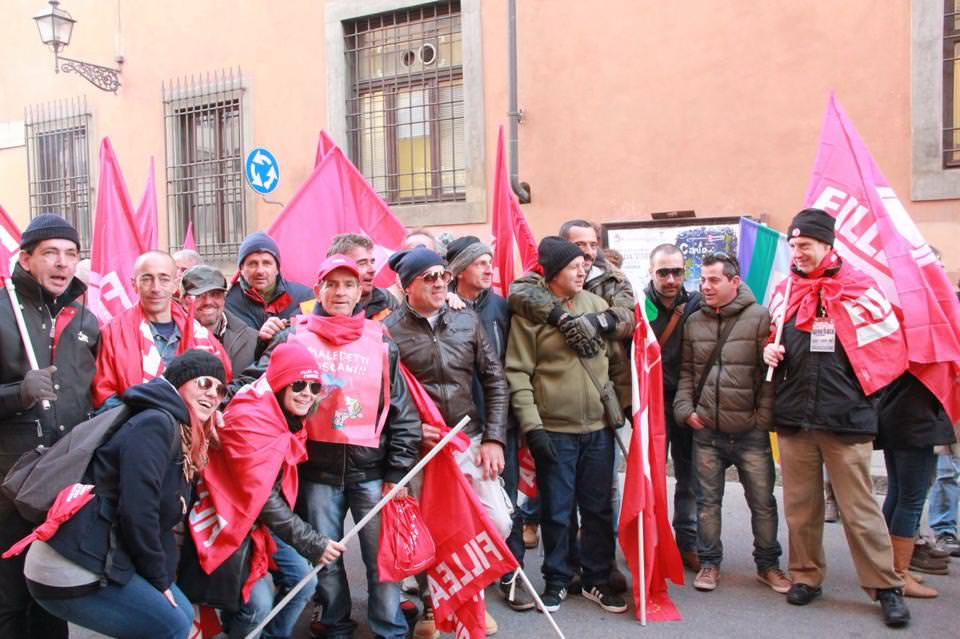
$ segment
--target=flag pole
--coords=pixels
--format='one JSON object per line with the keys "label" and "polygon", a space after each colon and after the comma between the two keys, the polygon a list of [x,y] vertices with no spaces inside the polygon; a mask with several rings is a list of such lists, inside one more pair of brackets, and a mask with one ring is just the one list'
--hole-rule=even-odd
{"label": "flag pole", "polygon": [[522,568],[518,566],[516,570],[525,586],[533,598],[540,611],[544,613],[548,621],[560,639],[565,639],[564,635],[558,626],[551,613],[547,611],[539,595],[533,587],[531,583]]}
{"label": "flag pole", "polygon": [[[4,277],[4,285],[8,294],[16,322],[31,370],[38,370],[39,368],[37,360],[30,336],[28,332],[15,288],[11,277]],[[42,406],[44,410],[49,410],[51,405],[49,400],[42,400]]]}
{"label": "flag pole", "polygon": [[638,576],[640,584],[639,590],[640,606],[640,621],[642,626],[647,626],[647,617],[646,602],[647,591],[645,575],[645,558],[644,535],[644,519],[642,511],[638,517],[638,560],[639,574]]}
{"label": "flag pole", "polygon": [[[379,501],[368,513],[347,532],[339,542],[344,545],[358,535],[359,531],[373,519],[387,503],[395,497],[412,479],[419,472],[465,427],[470,420],[470,416],[464,416],[406,475],[385,495]],[[250,632],[246,635],[244,639],[256,639],[266,626],[307,584],[307,583],[328,564],[318,564],[306,575],[277,603],[266,617]]]}
{"label": "flag pole", "polygon": [[[785,289],[783,307],[775,336],[774,345],[779,347],[781,343],[783,330],[786,318],[786,314],[789,302],[792,282],[792,277],[788,275]],[[774,367],[769,365],[765,380],[767,382],[771,382],[773,378]]]}

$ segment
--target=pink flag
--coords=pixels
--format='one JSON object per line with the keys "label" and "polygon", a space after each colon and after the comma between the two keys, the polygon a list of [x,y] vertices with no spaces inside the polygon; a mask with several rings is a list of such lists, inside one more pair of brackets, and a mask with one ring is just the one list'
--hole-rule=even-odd
{"label": "pink flag", "polygon": [[325,130],[321,130],[316,151],[315,160],[315,167],[319,165],[321,161],[331,150],[337,146],[329,136]]}
{"label": "pink flag", "polygon": [[131,281],[135,259],[144,252],[140,231],[123,178],[109,138],[105,137],[101,144],[99,178],[91,255],[91,269],[89,279],[89,307],[101,323],[105,324],[125,310],[132,307],[136,301]]}
{"label": "pink flag", "polygon": [[805,206],[823,209],[836,217],[836,248],[843,259],[875,280],[897,310],[905,332],[910,370],[942,403],[953,421],[960,419],[960,305],[944,270],[874,160],[849,119],[831,93],[814,168],[805,199]]}
{"label": "pink flag", "polygon": [[406,234],[405,228],[360,173],[326,134],[321,133],[321,146],[329,146],[310,176],[266,231],[276,242],[282,255],[299,256],[294,259],[282,260],[281,268],[286,279],[306,283],[313,283],[320,263],[333,236],[341,233],[352,232],[366,234],[375,244],[374,255],[381,269],[374,284],[385,287],[395,280],[395,274],[386,266],[386,260],[392,252],[398,249]]}
{"label": "pink flag", "polygon": [[135,216],[141,239],[141,244],[144,250],[156,250],[158,246],[158,216],[156,198],[154,170],[154,161],[151,156],[149,171],[145,188],[141,201],[135,212]]}
{"label": "pink flag", "polygon": [[183,242],[182,248],[185,249],[196,250],[196,246],[193,233],[192,226],[192,220],[190,220],[184,237]]}
{"label": "pink flag", "polygon": [[0,206],[0,278],[10,277],[12,262],[18,252],[21,239],[21,233],[15,222],[14,223],[2,206]]}
{"label": "pink flag", "polygon": [[494,281],[499,293],[505,298],[508,294],[509,284],[514,280],[514,241],[516,240],[519,250],[522,266],[525,271],[531,270],[536,266],[538,257],[537,243],[524,217],[517,199],[511,189],[509,175],[507,171],[503,138],[503,127],[501,126],[498,134],[497,153],[491,221],[493,240],[495,276]]}

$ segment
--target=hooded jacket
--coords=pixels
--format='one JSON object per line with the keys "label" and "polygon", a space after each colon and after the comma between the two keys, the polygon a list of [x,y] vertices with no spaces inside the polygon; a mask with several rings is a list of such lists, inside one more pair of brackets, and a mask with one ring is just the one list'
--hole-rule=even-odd
{"label": "hooded jacket", "polygon": [[269,317],[290,318],[300,313],[300,303],[313,298],[313,292],[308,286],[295,282],[285,280],[279,272],[273,299],[268,302],[239,275],[227,293],[225,300],[225,308],[258,332]]}
{"label": "hooded jacket", "polygon": [[[733,301],[717,309],[702,303],[699,309],[688,318],[683,327],[682,352],[678,387],[673,408],[677,424],[684,424],[694,411],[706,427],[723,433],[738,434],[756,429],[771,430],[773,388],[764,382],[766,367],[763,362],[763,350],[769,337],[770,317],[767,309],[756,303],[755,297],[746,283],[741,282]],[[722,348],[714,366],[707,372],[704,368],[723,330],[734,320],[734,326]],[[695,406],[693,395],[705,373],[706,379],[699,401]]]}

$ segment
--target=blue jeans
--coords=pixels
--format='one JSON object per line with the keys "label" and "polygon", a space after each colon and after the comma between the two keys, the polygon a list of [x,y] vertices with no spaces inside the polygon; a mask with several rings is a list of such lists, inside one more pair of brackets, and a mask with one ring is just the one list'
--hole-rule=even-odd
{"label": "blue jeans", "polygon": [[941,455],[937,457],[936,477],[929,494],[929,504],[928,515],[929,525],[937,536],[947,533],[957,535],[958,498],[960,500],[960,487],[957,482],[960,477],[960,457],[949,455]]}
{"label": "blue jeans", "polygon": [[[275,594],[266,575],[253,584],[249,599],[235,614],[225,615],[224,620],[229,629],[228,636],[232,639],[242,639],[266,617],[277,602],[311,570],[311,564],[293,548],[272,534],[278,548],[272,557],[279,570],[271,572],[276,590]],[[279,639],[291,637],[298,619],[316,587],[315,576],[269,623],[259,636],[263,639]]]}
{"label": "blue jeans", "polygon": [[191,603],[175,584],[170,587],[178,607],[171,606],[162,592],[135,573],[130,581],[122,586],[112,582],[94,593],[79,597],[59,599],[36,599],[41,606],[57,617],[116,639],[185,639],[192,628],[194,611]]}
{"label": "blue jeans", "polygon": [[683,552],[697,550],[698,511],[697,505],[699,494],[699,485],[693,457],[693,431],[690,427],[676,423],[672,408],[674,396],[668,394],[665,398],[665,418],[668,441],[668,451],[673,460],[673,470],[675,479],[674,506],[672,522],[678,547]]}
{"label": "blue jeans", "polygon": [[[354,520],[359,521],[381,498],[382,480],[371,480],[342,487],[306,481],[301,483],[301,495],[309,523],[321,533],[335,540],[342,539],[344,531],[344,522],[348,507]],[[378,514],[360,531],[358,537],[363,561],[366,567],[368,602],[368,625],[373,635],[387,639],[402,639],[407,633],[407,624],[400,609],[401,591],[399,583],[379,581],[377,570],[380,518]],[[328,639],[353,636],[356,624],[350,617],[352,602],[342,557],[319,573],[317,591],[319,602],[323,607],[321,623],[326,626]]]}
{"label": "blue jeans", "polygon": [[575,534],[570,520],[579,506],[582,534],[579,560],[582,567],[582,582],[585,589],[608,583],[614,559],[614,537],[611,501],[612,479],[611,469],[614,458],[612,433],[606,428],[592,433],[570,434],[547,431],[557,452],[558,462],[546,466],[538,465],[537,472],[541,506],[541,528],[544,550],[542,569],[545,583],[567,587],[574,575],[570,562],[571,536]]}
{"label": "blue jeans", "polygon": [[753,556],[758,572],[777,567],[782,550],[778,540],[778,517],[777,504],[774,494],[775,473],[769,436],[766,432],[754,430],[738,435],[724,434],[711,429],[694,431],[694,456],[701,494],[698,503],[699,520],[698,533],[698,554],[702,565],[719,566],[722,561],[721,518],[726,468],[736,466],[750,512],[754,547]]}
{"label": "blue jeans", "polygon": [[926,497],[935,468],[936,458],[932,446],[895,449],[884,449],[884,458],[887,471],[887,493],[881,509],[891,535],[902,537],[914,537],[917,531]]}

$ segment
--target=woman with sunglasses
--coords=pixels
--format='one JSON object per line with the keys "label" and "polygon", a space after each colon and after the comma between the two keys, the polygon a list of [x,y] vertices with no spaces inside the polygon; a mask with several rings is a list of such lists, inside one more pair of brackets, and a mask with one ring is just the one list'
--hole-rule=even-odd
{"label": "woman with sunglasses", "polygon": [[[304,346],[294,341],[278,345],[272,352],[265,375],[238,391],[225,411],[223,425],[218,431],[220,444],[212,450],[198,488],[199,500],[194,504],[189,518],[191,542],[185,549],[185,560],[198,562],[203,571],[196,580],[186,577],[199,572],[184,565],[181,583],[191,599],[221,608],[229,637],[244,637],[259,624],[283,595],[309,572],[311,562],[324,564],[337,560],[344,547],[316,531],[293,512],[298,490],[297,464],[307,459],[304,418],[315,411],[322,387],[315,359]],[[307,586],[267,624],[262,637],[290,637],[297,619],[315,589],[315,581]],[[270,562],[276,567],[271,571],[276,594],[267,575]],[[210,599],[214,592],[219,601]]]}
{"label": "woman with sunglasses", "polygon": [[211,353],[189,349],[172,360],[161,376],[129,388],[123,393],[123,402],[133,413],[96,452],[82,481],[94,485],[94,498],[63,524],[50,540],[33,542],[27,555],[24,571],[31,594],[46,610],[63,619],[111,637],[123,638],[180,639],[187,637],[193,622],[193,605],[174,583],[178,556],[174,529],[186,516],[193,479],[207,462],[208,438],[214,427],[214,414],[223,396],[226,374],[222,362]]}

